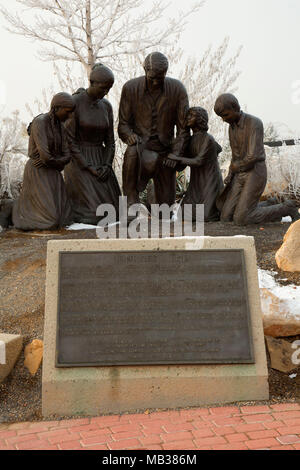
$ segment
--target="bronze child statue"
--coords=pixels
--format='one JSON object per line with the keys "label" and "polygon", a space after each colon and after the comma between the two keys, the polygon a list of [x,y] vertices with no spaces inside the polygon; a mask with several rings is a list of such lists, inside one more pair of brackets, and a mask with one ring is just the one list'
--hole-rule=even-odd
{"label": "bronze child statue", "polygon": [[221,213],[221,221],[226,222],[232,221],[237,225],[259,224],[267,222],[275,222],[286,216],[291,215],[294,220],[300,217],[294,201],[290,201],[270,206],[265,206],[258,204],[266,186],[267,180],[266,156],[264,146],[264,129],[261,120],[251,115],[242,112],[238,100],[231,94],[223,94],[217,100],[214,108],[217,115],[230,125],[229,130],[229,136],[232,153],[232,158],[228,176],[225,181],[226,188],[217,200],[217,205]]}
{"label": "bronze child statue", "polygon": [[189,158],[171,157],[173,161],[178,161],[191,167],[191,173],[190,184],[182,202],[182,208],[185,214],[190,218],[190,215],[186,214],[187,205],[192,205],[192,216],[194,222],[195,220],[197,204],[204,204],[204,218],[205,222],[219,221],[220,214],[216,206],[216,200],[224,188],[223,181],[218,161],[218,155],[222,152],[222,148],[208,132],[208,114],[206,110],[200,107],[194,107],[189,110],[187,118],[187,126],[192,129],[193,133],[185,154]]}

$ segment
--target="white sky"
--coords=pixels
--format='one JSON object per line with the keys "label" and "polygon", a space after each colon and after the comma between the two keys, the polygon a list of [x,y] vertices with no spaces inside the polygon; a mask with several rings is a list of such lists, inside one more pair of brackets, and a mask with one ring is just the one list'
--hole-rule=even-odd
{"label": "white sky", "polygon": [[[300,137],[300,56],[299,52],[300,40],[300,0],[207,0],[206,4],[191,20],[182,38],[182,43],[187,55],[201,56],[208,45],[218,46],[226,35],[230,37],[230,54],[234,53],[241,44],[243,48],[237,67],[243,72],[238,81],[239,88],[237,95],[241,103],[246,104],[248,112],[258,116],[265,122],[285,123],[294,133],[296,137]],[[15,109],[19,109],[24,119],[28,118],[25,108],[25,102],[33,102],[35,97],[41,96],[41,90],[48,87],[52,80],[52,66],[37,59],[36,52],[38,45],[7,32],[4,28],[5,22],[1,16],[0,21],[0,62],[1,66],[0,77],[0,102],[3,97],[3,82],[6,87],[6,105],[2,113],[7,114]],[[182,8],[183,0],[172,0],[172,11]],[[0,3],[10,7],[15,4],[15,0],[0,0]],[[192,5],[194,0],[184,0],[184,6]],[[293,90],[293,83],[298,89]]]}

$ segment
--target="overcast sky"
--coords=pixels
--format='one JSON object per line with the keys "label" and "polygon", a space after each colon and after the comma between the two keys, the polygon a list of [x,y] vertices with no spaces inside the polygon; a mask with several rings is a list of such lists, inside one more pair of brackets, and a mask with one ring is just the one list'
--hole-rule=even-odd
{"label": "overcast sky", "polygon": [[[237,68],[243,72],[238,81],[238,90],[237,95],[241,103],[246,104],[248,112],[258,116],[265,122],[283,123],[294,132],[296,137],[300,137],[300,56],[299,52],[300,40],[300,0],[207,0],[206,4],[191,20],[182,38],[182,43],[187,55],[194,55],[201,57],[208,45],[218,46],[226,35],[230,37],[230,53],[233,54],[241,44],[243,48]],[[22,117],[27,118],[25,103],[41,95],[41,90],[48,87],[52,80],[52,69],[50,65],[37,59],[36,54],[37,46],[29,41],[9,33],[4,29],[5,21],[0,17],[0,84],[0,100],[3,99],[3,82],[6,87],[6,105],[1,114],[7,114],[14,109],[21,109]],[[182,8],[183,0],[172,0],[172,10]],[[1,4],[10,6],[15,4],[15,0],[0,0]],[[193,0],[184,0],[184,5],[194,4]]]}

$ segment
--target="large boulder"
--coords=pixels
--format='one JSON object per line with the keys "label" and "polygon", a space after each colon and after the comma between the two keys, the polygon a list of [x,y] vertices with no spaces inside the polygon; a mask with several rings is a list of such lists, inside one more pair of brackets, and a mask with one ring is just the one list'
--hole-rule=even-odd
{"label": "large boulder", "polygon": [[23,339],[21,335],[16,335],[6,334],[0,333],[0,382],[1,384],[4,380],[10,373],[14,367],[17,360],[22,350],[23,343]]}
{"label": "large boulder", "polygon": [[293,344],[285,340],[279,339],[275,339],[271,337],[266,337],[266,341],[271,363],[271,368],[279,371],[285,373],[289,373],[297,368],[297,364],[294,360],[295,349]]}
{"label": "large boulder", "polygon": [[282,271],[291,272],[300,272],[300,220],[291,225],[284,238],[283,244],[279,250],[276,254],[276,261],[278,266]]}
{"label": "large boulder", "polygon": [[266,288],[261,288],[261,301],[263,316],[264,332],[266,336],[270,336],[275,338],[282,337],[296,336],[300,334],[300,307],[296,298],[294,299],[280,298],[273,292]]}

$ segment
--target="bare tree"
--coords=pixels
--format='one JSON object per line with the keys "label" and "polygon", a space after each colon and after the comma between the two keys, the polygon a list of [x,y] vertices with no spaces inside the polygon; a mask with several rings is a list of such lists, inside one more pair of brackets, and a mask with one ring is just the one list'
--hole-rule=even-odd
{"label": "bare tree", "polygon": [[287,196],[298,201],[299,203],[300,199],[300,154],[299,147],[297,146],[293,148],[287,146],[283,146],[280,151],[280,165],[281,175],[286,185],[283,195]]}
{"label": "bare tree", "polygon": [[272,197],[274,196],[280,199],[285,199],[287,198],[294,199],[300,202],[300,150],[299,146],[287,146],[285,145],[277,149],[266,147],[268,175],[268,181],[264,195],[266,197]]}
{"label": "bare tree", "polygon": [[76,69],[67,63],[62,64],[65,66],[59,66],[56,62],[52,62],[54,82],[47,87],[41,90],[41,95],[35,98],[34,101],[25,105],[29,114],[33,119],[38,114],[45,113],[49,111],[51,101],[53,96],[57,93],[63,91],[73,94],[78,88],[85,87],[88,83],[86,75],[82,67],[76,67]]}
{"label": "bare tree", "polygon": [[[77,89],[87,84],[86,79],[95,61],[102,61],[117,72],[117,81],[109,96],[115,109],[115,117],[117,121],[117,110],[122,86],[126,80],[143,74],[142,64],[146,54],[158,49],[169,57],[171,67],[169,73],[182,81],[189,92],[191,104],[205,107],[209,111],[210,121],[210,132],[215,135],[224,149],[221,159],[225,167],[230,159],[227,128],[213,112],[214,102],[218,95],[224,92],[235,92],[239,73],[235,68],[240,53],[240,49],[232,56],[228,57],[229,38],[225,38],[221,45],[215,49],[211,47],[202,51],[199,58],[184,58],[184,52],[178,45],[180,36],[189,16],[197,11],[206,2],[198,0],[190,10],[179,13],[177,19],[172,19],[162,25],[160,21],[169,6],[165,1],[151,1],[147,9],[143,0],[76,0],[71,2],[64,0],[16,0],[19,4],[38,11],[33,24],[25,20],[23,12],[14,15],[0,6],[0,11],[4,14],[10,25],[10,31],[42,43],[43,49],[40,54],[42,60],[52,60],[56,82],[48,91],[43,90],[42,100],[36,100],[34,104],[27,107],[32,116],[48,111],[51,96],[58,91],[64,90],[73,93]],[[115,161],[115,172],[120,176],[121,172],[123,149],[122,143],[117,140],[117,155]]]}
{"label": "bare tree", "polygon": [[146,7],[144,0],[16,0],[19,4],[27,8],[38,12],[33,23],[30,20],[26,21],[26,12],[12,13],[0,5],[0,11],[11,26],[7,29],[14,33],[42,43],[44,48],[40,51],[40,57],[44,60],[56,61],[60,60],[71,63],[80,63],[88,76],[95,61],[103,61],[116,70],[122,70],[124,66],[124,59],[139,53],[143,53],[157,46],[169,46],[182,31],[189,16],[199,10],[205,1],[197,1],[190,10],[178,12],[177,18],[171,18],[167,24],[160,25],[160,21],[169,6],[164,0],[150,2],[150,6]]}
{"label": "bare tree", "polygon": [[214,48],[211,46],[204,51],[199,59],[191,57],[186,60],[183,68],[182,63],[182,49],[180,54],[175,50],[173,54],[174,67],[176,67],[179,79],[186,85],[189,96],[191,106],[200,106],[208,110],[210,131],[220,142],[222,146],[228,141],[228,128],[214,112],[214,105],[218,96],[223,93],[234,93],[238,90],[236,84],[241,72],[236,69],[238,59],[242,50],[241,46],[232,56],[228,56],[229,40],[227,36],[218,47]]}
{"label": "bare tree", "polygon": [[[14,111],[11,118],[0,118],[0,198],[5,194],[11,198],[15,195],[14,186],[19,182],[15,179],[21,180],[24,166],[24,157],[26,154],[26,146],[27,142],[26,135],[26,129],[24,124],[20,119],[18,111]],[[13,172],[15,176],[12,178],[12,166],[14,167]]]}
{"label": "bare tree", "polygon": [[265,124],[264,129],[264,138],[265,142],[269,142],[278,141],[280,140],[280,135],[277,129],[275,124],[273,122],[269,122]]}

